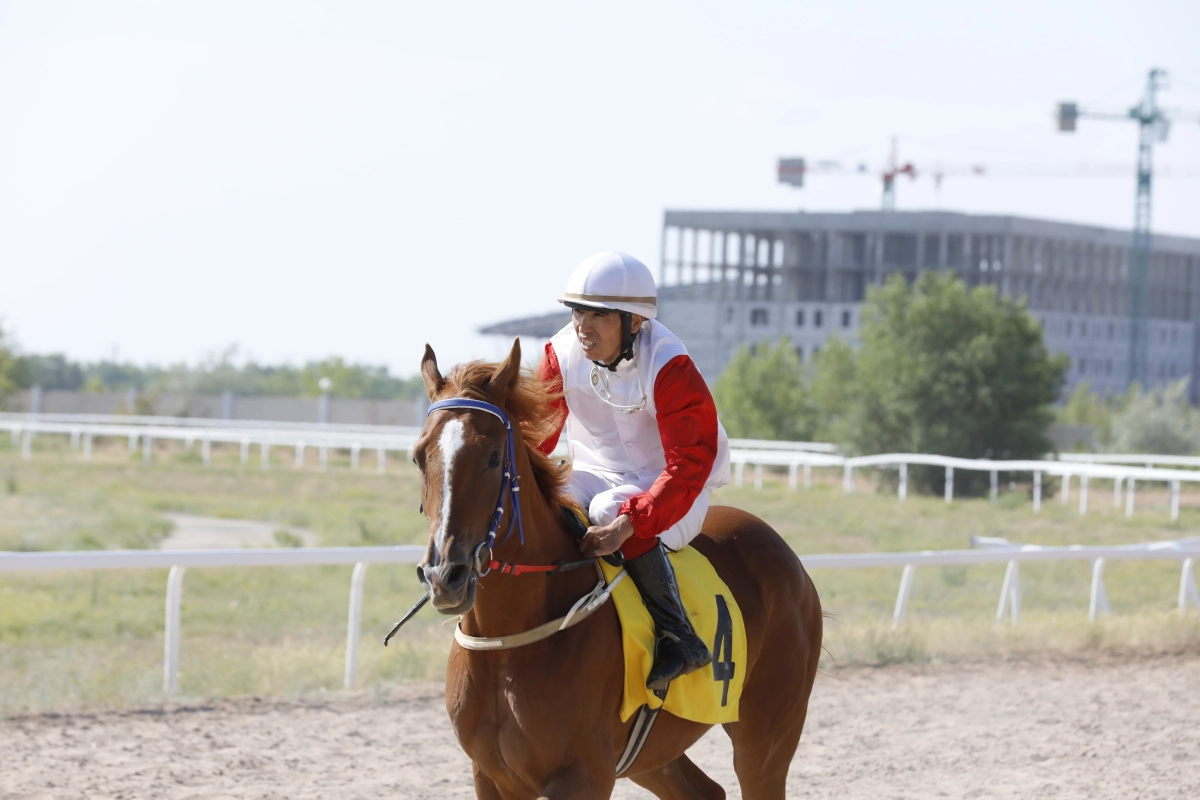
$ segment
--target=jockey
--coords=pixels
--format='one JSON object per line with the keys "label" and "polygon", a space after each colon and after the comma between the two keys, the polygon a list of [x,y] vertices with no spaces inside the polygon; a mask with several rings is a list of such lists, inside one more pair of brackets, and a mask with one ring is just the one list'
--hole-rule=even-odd
{"label": "jockey", "polygon": [[541,377],[563,391],[564,423],[539,448],[549,455],[565,429],[574,471],[569,490],[594,523],[579,545],[585,556],[601,556],[622,550],[626,571],[636,585],[655,622],[658,643],[647,685],[653,691],[664,691],[672,679],[707,665],[712,656],[689,622],[665,548],[679,551],[700,532],[709,504],[710,490],[729,483],[729,448],[711,394],[680,340],[655,319],[657,291],[649,268],[632,256],[618,252],[604,252],[588,258],[575,269],[560,302],[572,309],[572,321],[550,339],[538,371]]}

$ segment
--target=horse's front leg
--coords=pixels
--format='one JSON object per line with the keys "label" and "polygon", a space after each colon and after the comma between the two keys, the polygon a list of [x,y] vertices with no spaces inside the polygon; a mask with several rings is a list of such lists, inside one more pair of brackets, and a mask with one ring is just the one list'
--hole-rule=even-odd
{"label": "horse's front leg", "polygon": [[576,764],[559,771],[544,788],[538,800],[579,800],[610,797],[615,785],[615,774],[611,765],[606,769],[601,765],[590,765]]}

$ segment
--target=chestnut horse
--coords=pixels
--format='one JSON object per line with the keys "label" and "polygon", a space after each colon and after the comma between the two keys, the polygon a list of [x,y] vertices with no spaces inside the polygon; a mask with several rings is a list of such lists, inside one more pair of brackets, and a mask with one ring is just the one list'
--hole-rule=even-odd
{"label": "chestnut horse", "polygon": [[[512,563],[543,565],[581,560],[575,539],[564,529],[560,513],[568,474],[535,449],[556,421],[552,389],[521,371],[519,341],[503,363],[467,362],[443,378],[427,345],[421,371],[432,403],[454,398],[482,401],[466,407],[433,407],[412,453],[421,475],[423,509],[429,519],[430,540],[417,574],[440,613],[461,616],[461,631],[468,636],[504,636],[529,630],[566,614],[597,582],[592,567],[551,574],[503,574],[476,563],[493,531],[511,531],[512,497],[519,496],[521,532],[495,544],[493,558]],[[615,767],[635,720],[619,721],[623,679],[619,622],[611,601],[579,624],[526,646],[492,652],[451,647],[446,686],[447,709],[459,742],[472,761],[476,796],[488,799],[609,797],[615,784]],[[822,614],[817,592],[795,553],[770,526],[748,513],[728,507],[712,507],[694,547],[709,558],[738,601],[746,627],[747,653],[738,722],[723,725],[733,744],[735,770],[745,799],[784,798],[787,774],[803,728],[821,648]],[[660,798],[725,798],[725,792],[684,754],[710,727],[661,712],[641,753],[624,775]],[[512,468],[521,481],[519,495],[507,491],[504,473]]]}

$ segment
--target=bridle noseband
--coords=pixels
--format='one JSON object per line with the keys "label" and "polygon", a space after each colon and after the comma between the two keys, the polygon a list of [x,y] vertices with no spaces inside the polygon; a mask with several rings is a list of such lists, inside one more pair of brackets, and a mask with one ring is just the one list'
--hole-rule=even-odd
{"label": "bridle noseband", "polygon": [[[516,526],[520,544],[524,544],[523,523],[520,500],[519,477],[516,473],[515,459],[514,430],[510,418],[501,408],[485,401],[463,398],[451,398],[435,402],[429,406],[426,417],[439,410],[450,409],[467,409],[483,411],[497,417],[506,427],[506,444],[503,465],[503,476],[493,518],[485,540],[478,545],[472,557],[472,564],[477,576],[481,577],[491,571],[491,557],[497,531],[504,515],[506,494],[513,509],[508,529],[502,543],[507,542]],[[488,557],[485,561],[482,556],[486,549]]]}

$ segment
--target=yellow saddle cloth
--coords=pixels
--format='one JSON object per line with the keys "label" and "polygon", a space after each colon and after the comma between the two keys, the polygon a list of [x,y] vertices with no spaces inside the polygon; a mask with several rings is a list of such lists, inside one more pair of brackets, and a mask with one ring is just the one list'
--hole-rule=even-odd
{"label": "yellow saddle cloth", "polygon": [[[714,659],[710,665],[672,681],[664,703],[645,686],[652,666],[655,641],[653,621],[632,580],[625,578],[614,589],[612,596],[621,623],[625,677],[620,720],[627,721],[644,704],[652,709],[660,707],[681,718],[707,724],[719,724],[737,721],[747,650],[744,622],[737,602],[708,560],[689,545],[677,553],[667,553],[676,573],[684,606],[696,632],[708,646]],[[621,569],[600,561],[606,579],[610,584]]]}

